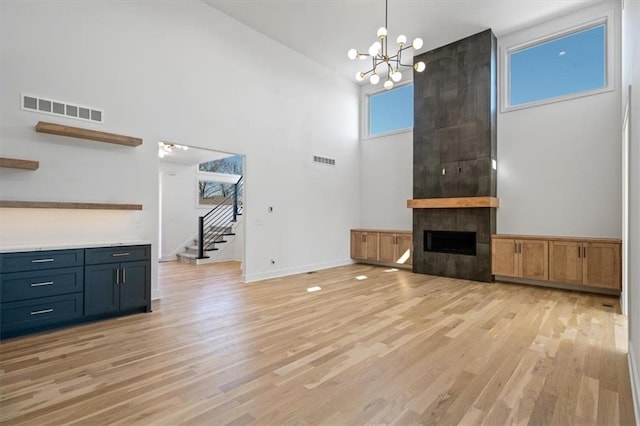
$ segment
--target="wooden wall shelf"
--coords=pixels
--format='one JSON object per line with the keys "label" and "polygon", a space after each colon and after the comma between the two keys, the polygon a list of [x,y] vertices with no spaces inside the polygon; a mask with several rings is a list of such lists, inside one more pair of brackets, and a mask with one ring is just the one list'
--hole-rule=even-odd
{"label": "wooden wall shelf", "polygon": [[495,197],[459,197],[457,198],[437,198],[417,199],[407,200],[407,207],[415,209],[452,208],[495,208],[499,207],[499,199]]}
{"label": "wooden wall shelf", "polygon": [[0,208],[37,208],[60,209],[86,209],[109,210],[142,210],[142,204],[126,204],[104,203],[87,203],[65,202],[53,202],[31,201],[10,201],[0,200]]}
{"label": "wooden wall shelf", "polygon": [[18,159],[5,157],[0,157],[0,167],[9,168],[23,169],[30,170],[37,170],[39,167],[39,163],[38,161]]}
{"label": "wooden wall shelf", "polygon": [[68,126],[41,121],[36,124],[36,131],[38,132],[85,139],[121,145],[136,147],[142,144],[142,139],[133,137],[98,131]]}

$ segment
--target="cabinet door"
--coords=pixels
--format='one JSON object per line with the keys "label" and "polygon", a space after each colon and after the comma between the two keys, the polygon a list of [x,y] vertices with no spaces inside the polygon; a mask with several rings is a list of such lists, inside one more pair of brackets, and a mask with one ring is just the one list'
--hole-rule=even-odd
{"label": "cabinet door", "polygon": [[93,265],[85,267],[84,311],[86,315],[107,314],[119,311],[119,283],[119,264],[108,264],[106,265]]}
{"label": "cabinet door", "polygon": [[356,259],[366,259],[366,239],[365,241],[366,236],[364,232],[358,231],[351,231],[351,258]]}
{"label": "cabinet door", "polygon": [[520,240],[516,242],[519,244],[519,271],[521,277],[539,280],[548,280],[549,275],[548,260],[548,252],[549,248],[548,241],[542,240]]}
{"label": "cabinet door", "polygon": [[396,259],[396,234],[390,233],[379,233],[379,261],[387,263],[395,263]]}
{"label": "cabinet door", "polygon": [[516,253],[516,242],[514,239],[492,238],[492,274],[496,275],[517,277],[519,272],[518,261],[518,257]]}
{"label": "cabinet door", "polygon": [[589,286],[621,290],[621,247],[619,244],[607,243],[585,243],[583,255],[583,283]]}
{"label": "cabinet door", "polygon": [[577,284],[582,284],[583,267],[581,253],[582,244],[577,242],[551,241],[549,248],[549,279],[553,281]]}
{"label": "cabinet door", "polygon": [[366,248],[366,260],[377,261],[379,260],[379,243],[380,233],[376,232],[368,232],[365,234]]}
{"label": "cabinet door", "polygon": [[150,298],[148,282],[150,282],[150,265],[148,261],[142,261],[138,262],[128,262],[120,264],[121,272],[119,289],[120,293],[120,309],[124,310],[131,308],[136,308],[148,306]]}
{"label": "cabinet door", "polygon": [[395,263],[400,263],[404,265],[412,266],[412,255],[413,245],[412,234],[397,234],[396,239],[396,245],[397,251],[396,256]]}

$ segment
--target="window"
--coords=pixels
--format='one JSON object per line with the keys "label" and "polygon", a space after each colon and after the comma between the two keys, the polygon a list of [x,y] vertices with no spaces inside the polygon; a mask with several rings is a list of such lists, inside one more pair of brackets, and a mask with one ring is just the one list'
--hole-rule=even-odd
{"label": "window", "polygon": [[607,29],[606,20],[601,20],[595,23],[588,24],[574,30],[533,42],[511,48],[506,50],[507,75],[507,88],[506,107],[526,106],[566,99],[600,91],[607,88]]}
{"label": "window", "polygon": [[413,128],[413,84],[408,84],[393,89],[368,95],[368,113],[367,136],[375,136],[391,132],[409,129]]}
{"label": "window", "polygon": [[236,185],[242,177],[243,165],[243,157],[239,156],[230,156],[225,158],[204,162],[198,164],[197,183],[197,207],[210,209],[221,204],[226,205],[233,205],[234,190],[238,189],[238,203],[242,205],[242,184]]}

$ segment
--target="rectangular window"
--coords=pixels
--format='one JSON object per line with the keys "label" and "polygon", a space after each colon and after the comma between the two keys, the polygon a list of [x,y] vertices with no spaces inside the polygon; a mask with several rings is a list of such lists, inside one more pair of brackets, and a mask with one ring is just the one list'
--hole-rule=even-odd
{"label": "rectangular window", "polygon": [[507,96],[507,108],[537,104],[575,97],[607,88],[607,30],[606,21],[599,21],[572,31],[509,49],[506,53],[508,79]]}
{"label": "rectangular window", "polygon": [[413,126],[413,84],[408,84],[393,89],[368,95],[368,136],[375,136],[396,131],[411,129]]}

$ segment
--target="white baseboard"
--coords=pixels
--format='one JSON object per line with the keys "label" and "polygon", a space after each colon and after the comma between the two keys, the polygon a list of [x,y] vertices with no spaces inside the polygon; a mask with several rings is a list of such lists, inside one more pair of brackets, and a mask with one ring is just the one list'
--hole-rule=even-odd
{"label": "white baseboard", "polygon": [[355,263],[350,259],[343,259],[334,261],[308,265],[297,267],[252,274],[242,275],[241,280],[242,282],[247,283],[259,281],[291,275],[330,268],[352,264]]}
{"label": "white baseboard", "polygon": [[634,354],[632,342],[629,340],[629,350],[628,357],[630,377],[631,384],[632,390],[632,395],[634,407],[634,411],[637,424],[640,424],[640,378],[639,374],[638,369],[637,359]]}
{"label": "white baseboard", "polygon": [[152,301],[161,299],[160,298],[160,292],[157,290],[152,290],[152,298],[151,296]]}

